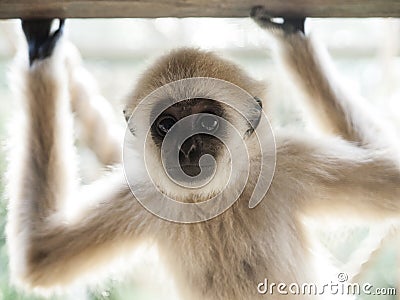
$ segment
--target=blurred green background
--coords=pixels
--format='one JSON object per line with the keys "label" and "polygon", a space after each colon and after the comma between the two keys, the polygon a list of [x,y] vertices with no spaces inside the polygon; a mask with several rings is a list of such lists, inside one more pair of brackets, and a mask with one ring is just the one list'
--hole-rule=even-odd
{"label": "blurred green background", "polygon": [[[292,104],[297,102],[296,94],[271,60],[271,40],[248,19],[223,19],[191,18],[185,19],[165,18],[152,20],[137,19],[111,20],[68,20],[66,33],[83,54],[86,67],[95,75],[104,96],[113,104],[117,118],[121,124],[123,119],[121,115],[123,100],[132,87],[136,78],[155,57],[177,46],[192,46],[213,50],[237,62],[255,77],[268,81],[274,126],[304,127],[304,130],[314,130],[304,119],[299,108]],[[323,19],[313,19],[308,22],[313,35],[327,47],[346,84],[369,101],[375,112],[392,124],[400,134],[400,21],[392,19]],[[177,299],[172,279],[160,264],[156,248],[140,248],[133,256],[132,269],[129,275],[115,276],[91,288],[75,287],[66,294],[53,299]],[[362,249],[374,248],[374,242],[386,232],[380,224],[349,224],[336,220],[315,220],[317,226],[310,226],[312,232],[322,247],[332,255],[332,259],[339,266],[353,263],[357,265],[362,257]],[[4,147],[7,143],[6,126],[18,107],[13,99],[7,79],[13,56],[21,40],[18,20],[0,21],[0,139]],[[399,286],[398,238],[395,236],[387,239],[363,272],[361,279],[381,288]],[[0,300],[37,299],[14,289],[9,281],[6,242],[4,232],[7,210],[7,198],[2,196],[0,200]],[[81,149],[81,174],[85,181],[91,181],[102,173],[102,168],[89,151]],[[4,194],[5,151],[3,146],[0,151],[0,196]],[[393,296],[361,296],[357,299],[400,299]]]}

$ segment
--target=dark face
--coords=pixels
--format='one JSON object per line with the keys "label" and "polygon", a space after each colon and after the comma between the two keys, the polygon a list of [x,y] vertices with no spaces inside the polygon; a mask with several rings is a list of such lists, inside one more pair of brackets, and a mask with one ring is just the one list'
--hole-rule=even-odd
{"label": "dark face", "polygon": [[[190,119],[190,123],[185,123],[185,131],[189,130],[194,133],[201,131],[203,133],[198,133],[186,139],[179,148],[178,136],[175,140],[174,134],[170,137],[176,142],[172,143],[179,149],[179,164],[185,174],[192,177],[198,175],[201,171],[199,165],[199,161],[202,156],[208,154],[217,159],[220,151],[226,146],[213,134],[224,134],[224,129],[220,121],[217,117],[223,117],[223,109],[217,101],[206,99],[191,99],[176,103],[163,111],[152,125],[151,129],[151,133],[154,143],[161,148],[164,138],[169,130],[180,120],[191,115],[199,114]],[[179,131],[179,122],[176,127]]]}

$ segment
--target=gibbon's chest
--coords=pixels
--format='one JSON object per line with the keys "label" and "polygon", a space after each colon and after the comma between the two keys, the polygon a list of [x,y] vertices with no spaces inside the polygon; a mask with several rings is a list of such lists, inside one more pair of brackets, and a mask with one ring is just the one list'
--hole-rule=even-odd
{"label": "gibbon's chest", "polygon": [[187,295],[194,293],[200,295],[205,299],[213,299],[211,295],[220,295],[215,299],[235,299],[245,291],[247,296],[239,299],[252,299],[260,296],[257,292],[257,284],[266,278],[270,280],[295,282],[303,276],[302,272],[307,268],[308,255],[298,240],[299,235],[292,223],[285,220],[274,219],[260,207],[250,213],[241,209],[234,205],[220,217],[204,222],[196,224],[170,224],[166,230],[160,245],[161,255],[167,266],[174,275],[180,290],[189,289]]}
{"label": "gibbon's chest", "polygon": [[[210,222],[210,224],[200,224],[177,226],[176,231],[164,245],[165,249],[160,253],[165,253],[164,261],[175,277],[179,290],[183,291],[184,299],[197,299],[196,295],[203,299],[215,299],[210,296],[221,295],[216,299],[235,299],[234,295],[237,295],[245,285],[249,293],[251,288],[257,280],[266,261],[261,259],[260,252],[253,239],[244,236],[243,227],[240,231],[235,225],[216,222]],[[254,292],[257,286],[255,284]]]}
{"label": "gibbon's chest", "polygon": [[193,293],[204,299],[213,299],[210,295],[220,294],[220,299],[236,299],[236,295],[245,289],[251,295],[256,289],[258,280],[265,277],[268,263],[267,246],[259,236],[261,232],[252,232],[252,227],[245,223],[243,217],[240,213],[235,214],[235,210],[229,209],[223,217],[196,224],[174,224],[168,229],[160,247],[162,258],[175,277],[179,290],[190,289],[184,296],[191,295],[182,299],[192,299]]}

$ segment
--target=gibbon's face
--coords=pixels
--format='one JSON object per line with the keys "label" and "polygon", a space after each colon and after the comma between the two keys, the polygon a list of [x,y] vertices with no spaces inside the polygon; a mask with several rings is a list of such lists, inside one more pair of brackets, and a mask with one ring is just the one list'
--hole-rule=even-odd
{"label": "gibbon's face", "polygon": [[[232,155],[241,160],[242,152],[236,152],[236,146],[249,140],[253,130],[256,126],[261,113],[261,104],[256,102],[258,114],[254,123],[250,124],[243,115],[225,104],[211,99],[195,98],[174,103],[161,111],[156,103],[149,112],[148,123],[150,127],[148,136],[144,140],[139,137],[138,146],[145,144],[146,168],[153,182],[162,192],[175,199],[195,201],[199,199],[209,198],[217,194],[227,186],[231,176],[236,176],[232,166]],[[236,136],[236,140],[232,136]]]}
{"label": "gibbon's face", "polygon": [[[263,97],[265,86],[252,78],[235,65],[211,53],[194,49],[179,49],[162,57],[142,75],[129,98],[124,112],[129,128],[135,139],[127,148],[143,159],[145,166],[137,167],[132,163],[133,174],[140,169],[146,169],[145,180],[150,179],[155,186],[166,195],[179,201],[190,198],[194,201],[214,196],[235,180],[236,176],[242,176],[239,171],[248,167],[248,160],[242,158],[248,147],[243,147],[243,143],[252,144],[252,133],[257,126],[262,114],[261,101],[256,97]],[[245,156],[255,156],[250,153]]]}

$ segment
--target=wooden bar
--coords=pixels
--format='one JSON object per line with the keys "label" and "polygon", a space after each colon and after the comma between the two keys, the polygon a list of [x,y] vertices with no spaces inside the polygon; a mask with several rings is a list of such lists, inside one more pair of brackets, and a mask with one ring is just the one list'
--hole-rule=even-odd
{"label": "wooden bar", "polygon": [[146,0],[138,1],[122,0],[118,1],[98,0],[74,0],[52,1],[30,0],[0,0],[0,19],[17,18],[52,18],[56,17],[69,18],[132,18],[141,17],[145,18],[166,17],[244,17],[248,16],[249,11],[252,6],[261,4],[267,6],[273,16],[340,17],[400,17],[400,0],[164,0]]}

